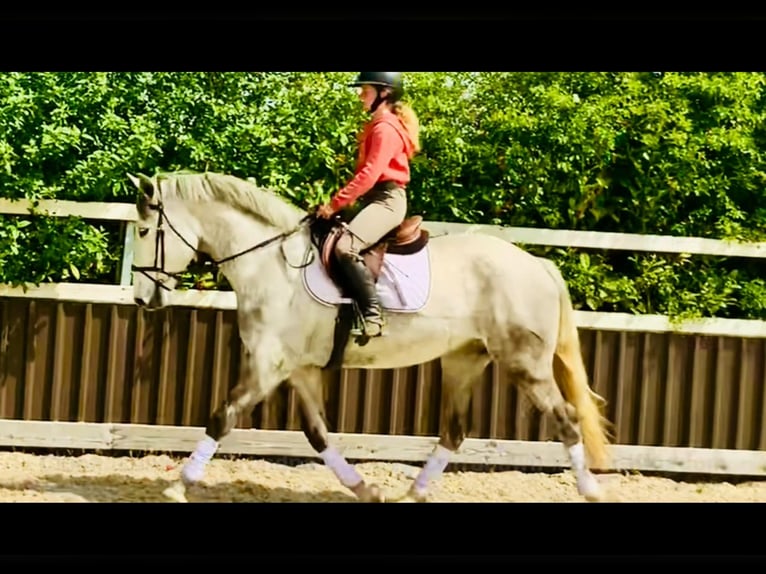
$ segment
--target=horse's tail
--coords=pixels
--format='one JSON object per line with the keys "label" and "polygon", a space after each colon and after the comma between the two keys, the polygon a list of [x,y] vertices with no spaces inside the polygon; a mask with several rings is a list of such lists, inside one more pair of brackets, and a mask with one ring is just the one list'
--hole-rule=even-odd
{"label": "horse's tail", "polygon": [[574,311],[568,287],[559,269],[552,261],[541,258],[556,282],[559,289],[560,311],[559,334],[553,364],[555,378],[566,400],[575,407],[579,421],[589,465],[593,468],[606,468],[609,462],[609,424],[602,411],[606,401],[590,387],[582,356],[579,335],[574,316]]}

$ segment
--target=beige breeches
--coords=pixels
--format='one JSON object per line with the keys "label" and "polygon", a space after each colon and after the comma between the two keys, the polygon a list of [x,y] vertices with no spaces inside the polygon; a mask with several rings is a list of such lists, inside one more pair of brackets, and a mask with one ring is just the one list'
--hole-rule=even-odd
{"label": "beige breeches", "polygon": [[348,225],[348,230],[338,239],[335,249],[336,255],[351,254],[357,254],[376,243],[385,235],[401,224],[406,215],[407,207],[406,191],[400,187],[390,190],[374,190],[368,193],[369,197],[364,196],[358,201],[364,205],[359,212],[353,217]]}

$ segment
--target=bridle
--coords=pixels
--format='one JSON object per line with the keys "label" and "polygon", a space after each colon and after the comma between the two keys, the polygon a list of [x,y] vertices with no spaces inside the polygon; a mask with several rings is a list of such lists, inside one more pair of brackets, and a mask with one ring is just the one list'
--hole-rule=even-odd
{"label": "bridle", "polygon": [[[193,245],[173,226],[164,209],[161,196],[160,185],[158,180],[157,190],[160,197],[157,203],[146,206],[159,214],[155,240],[155,252],[153,266],[141,266],[131,265],[131,270],[142,274],[153,282],[159,287],[169,291],[173,290],[164,283],[170,278],[178,279],[187,270],[172,272],[165,270],[165,229],[162,222],[187,246],[197,255],[208,255]],[[302,218],[294,229],[279,234],[236,253],[217,260],[211,259],[213,265],[219,265],[287,238],[298,232],[301,228],[315,218],[315,214],[311,213]],[[304,263],[296,266],[289,263],[282,248],[282,254],[289,266],[295,268],[303,268],[311,264],[314,258],[313,250],[309,259]],[[153,277],[148,273],[161,273],[164,277],[160,279]]]}

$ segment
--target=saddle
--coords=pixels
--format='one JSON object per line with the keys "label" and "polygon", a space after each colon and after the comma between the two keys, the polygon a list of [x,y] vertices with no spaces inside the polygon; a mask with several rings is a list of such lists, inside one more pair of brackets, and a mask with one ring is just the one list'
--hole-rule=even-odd
{"label": "saddle", "polygon": [[[360,254],[376,282],[379,278],[384,258],[386,253],[405,255],[417,253],[427,245],[429,238],[429,232],[421,227],[423,217],[417,215],[405,219],[400,225],[390,231],[372,246],[364,250]],[[334,248],[339,238],[344,231],[344,224],[336,221],[316,219],[312,224],[312,234],[320,253],[321,261],[330,276],[337,282],[339,276],[336,272],[335,265]]]}

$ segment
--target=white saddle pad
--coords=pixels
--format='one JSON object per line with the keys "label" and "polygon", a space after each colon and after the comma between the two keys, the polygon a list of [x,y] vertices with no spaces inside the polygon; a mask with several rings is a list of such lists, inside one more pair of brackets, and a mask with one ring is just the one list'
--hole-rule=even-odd
{"label": "white saddle pad", "polygon": [[[377,286],[377,290],[382,306],[385,310],[396,312],[415,312],[423,308],[427,302],[430,292],[431,275],[429,246],[414,254],[406,255],[385,253]],[[351,303],[351,299],[343,296],[341,290],[330,277],[318,257],[315,257],[313,262],[303,270],[303,281],[307,290],[318,302],[328,305]]]}

